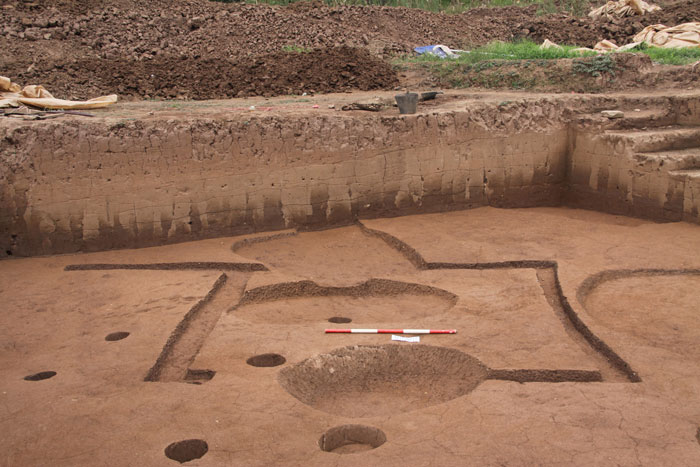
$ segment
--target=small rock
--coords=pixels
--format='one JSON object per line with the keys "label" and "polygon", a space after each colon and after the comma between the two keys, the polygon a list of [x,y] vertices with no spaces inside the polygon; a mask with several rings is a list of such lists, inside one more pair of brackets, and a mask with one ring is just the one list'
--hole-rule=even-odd
{"label": "small rock", "polygon": [[327,106],[329,107],[327,108],[331,109],[335,109],[335,105],[333,104],[331,104]]}
{"label": "small rock", "polygon": [[622,111],[614,110],[606,110],[601,112],[601,115],[610,119],[624,118],[624,114]]}

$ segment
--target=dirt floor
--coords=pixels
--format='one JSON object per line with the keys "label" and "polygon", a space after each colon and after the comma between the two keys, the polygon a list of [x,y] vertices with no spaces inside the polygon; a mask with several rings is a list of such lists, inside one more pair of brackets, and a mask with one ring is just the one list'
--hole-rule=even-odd
{"label": "dirt floor", "polygon": [[[700,298],[700,226],[683,223],[661,224],[592,212],[557,208],[512,209],[481,208],[469,211],[369,220],[354,226],[309,233],[285,231],[143,249],[0,261],[0,320],[1,366],[0,465],[167,465],[201,456],[187,465],[404,465],[407,458],[414,465],[691,465],[700,464],[700,380],[697,303]],[[419,344],[392,342],[389,335],[324,334],[324,328],[457,328],[458,334],[422,336]]]}
{"label": "dirt floor", "polygon": [[[415,9],[366,6],[329,7],[320,2],[299,2],[287,7],[194,0],[137,2],[133,0],[65,1],[58,2],[13,0],[5,2],[0,10],[0,50],[0,73],[22,84],[43,84],[59,98],[87,98],[116,92],[123,99],[214,99],[249,96],[265,96],[335,91],[385,89],[410,85],[410,80],[393,70],[388,61],[400,55],[411,54],[415,46],[445,44],[453,48],[467,48],[498,40],[530,39],[539,42],[548,39],[560,43],[591,47],[604,38],[622,45],[647,25],[662,23],[670,26],[699,19],[700,5],[696,0],[656,1],[664,10],[640,17],[630,17],[608,22],[596,22],[585,16],[578,17],[565,14],[542,14],[539,6],[473,9],[461,14],[440,14]],[[438,86],[504,87],[528,87],[529,70],[502,70],[505,75],[526,74],[516,83],[506,82],[496,86],[489,79],[433,83]],[[616,76],[627,88],[641,85],[667,88],[676,78],[635,82],[633,73],[623,74],[624,65]],[[651,65],[636,63],[634,70]],[[697,75],[683,78],[687,82],[697,79]],[[563,81],[571,78],[564,72]]]}
{"label": "dirt floor", "polygon": [[[566,208],[485,209],[367,220],[341,228],[302,233],[287,230],[147,248],[0,261],[0,466],[196,465],[270,466],[519,465],[700,465],[700,226],[683,222],[661,223]],[[116,92],[124,102],[91,113],[114,122],[112,130],[152,120],[268,113],[275,116],[332,115],[347,105],[358,120],[369,114],[352,105],[381,104],[380,116],[396,115],[392,97],[401,89],[424,91],[453,87],[534,89],[564,93],[562,101],[581,97],[570,93],[628,90],[631,104],[662,92],[682,95],[696,93],[700,67],[657,67],[645,56],[616,57],[604,73],[575,73],[572,60],[534,66],[528,63],[490,65],[487,74],[461,68],[439,77],[390,63],[420,45],[443,43],[455,48],[523,38],[591,46],[601,38],[623,43],[648,24],[698,21],[700,3],[694,0],[660,1],[662,12],[604,23],[563,14],[539,15],[537,6],[476,9],[455,16],[389,7],[329,7],[317,2],[302,2],[286,7],[194,0],[137,2],[133,0],[10,0],[0,6],[0,74],[22,84],[44,84],[59,98],[84,98]],[[421,110],[463,110],[465,99],[508,105],[525,94],[458,90],[421,103]],[[420,336],[420,343],[396,342],[387,334],[324,334],[326,328],[458,329],[456,334]],[[69,123],[87,116],[46,114]],[[1,141],[9,162],[13,139]]]}

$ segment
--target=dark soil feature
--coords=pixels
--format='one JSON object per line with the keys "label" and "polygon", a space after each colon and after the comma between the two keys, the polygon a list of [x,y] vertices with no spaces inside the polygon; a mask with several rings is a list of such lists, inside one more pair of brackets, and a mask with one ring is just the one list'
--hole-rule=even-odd
{"label": "dark soil feature", "polygon": [[188,369],[185,376],[185,381],[193,383],[200,384],[203,382],[210,381],[216,375],[216,371],[207,369]]}
{"label": "dark soil feature", "polygon": [[246,362],[249,365],[257,367],[273,367],[281,365],[286,362],[286,358],[281,355],[273,353],[267,353],[254,356],[247,359]]}
{"label": "dark soil feature", "polygon": [[110,342],[117,341],[124,339],[130,335],[130,333],[125,331],[121,331],[119,332],[115,332],[108,334],[105,338],[105,340]]}
{"label": "dark soil feature", "polygon": [[38,373],[30,375],[24,377],[24,380],[29,381],[39,381],[51,378],[57,374],[55,371],[43,371]]}
{"label": "dark soil feature", "polygon": [[[169,337],[154,365],[149,370],[144,380],[148,382],[155,382],[160,380],[164,372],[176,365],[175,360],[177,360],[176,352],[178,344],[193,323],[202,319],[202,313],[226,284],[228,280],[228,276],[222,273],[206,296],[192,307],[179,323]],[[183,376],[187,375],[186,369]]]}
{"label": "dark soil feature", "polygon": [[328,319],[328,322],[333,323],[339,324],[343,324],[352,322],[352,318],[342,317],[332,317]]}
{"label": "dark soil feature", "polygon": [[[607,344],[591,331],[589,327],[585,324],[571,306],[562,289],[558,274],[558,263],[554,261],[523,260],[494,263],[444,263],[428,262],[411,246],[391,234],[367,227],[361,224],[364,232],[381,238],[390,246],[398,251],[413,263],[419,269],[435,270],[440,269],[473,269],[532,268],[537,269],[538,280],[549,281],[553,291],[543,287],[543,292],[551,299],[555,300],[570,324],[589,344],[592,348],[607,360],[609,364],[623,375],[631,382],[642,382],[636,371]],[[588,278],[581,287],[586,291],[579,290],[578,297],[580,303],[585,304],[583,293],[589,293],[592,288],[607,278],[606,273],[601,273],[605,279],[601,278],[596,279]],[[547,275],[542,272],[546,269],[551,269],[551,278],[547,280]],[[660,271],[658,270],[645,270],[649,271]]]}
{"label": "dark soil feature", "polygon": [[349,424],[332,428],[323,434],[319,440],[319,446],[323,451],[332,452],[339,454],[347,454],[374,449],[385,443],[387,439],[383,431],[377,428],[363,425]]}
{"label": "dark soil feature", "polygon": [[603,380],[600,371],[594,370],[552,370],[540,369],[530,370],[526,369],[512,370],[489,370],[488,378],[491,379],[511,381],[522,383],[531,382],[546,382],[550,383],[571,382],[600,382]]}
{"label": "dark soil feature", "polygon": [[167,457],[180,463],[184,463],[196,459],[203,457],[208,451],[208,445],[204,440],[198,439],[189,439],[172,443],[166,447],[164,452]]}

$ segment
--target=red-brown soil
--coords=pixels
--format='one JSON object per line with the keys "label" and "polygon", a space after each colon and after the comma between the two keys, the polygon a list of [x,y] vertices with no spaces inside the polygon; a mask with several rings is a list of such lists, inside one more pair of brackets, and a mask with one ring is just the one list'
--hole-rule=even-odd
{"label": "red-brown soil", "polygon": [[[132,0],[29,2],[15,1],[6,2],[0,13],[3,34],[0,38],[0,72],[23,84],[43,83],[59,97],[83,98],[115,92],[124,98],[190,98],[201,99],[256,95],[271,95],[330,90],[394,88],[398,78],[375,57],[383,58],[411,52],[415,46],[442,43],[454,47],[467,47],[492,41],[525,38],[591,46],[600,39],[611,39],[622,44],[646,25],[660,22],[669,24],[698,19],[700,4],[692,0],[678,2],[657,13],[640,18],[629,18],[607,24],[561,14],[538,16],[536,6],[493,9],[479,8],[457,15],[438,14],[414,9],[382,7],[328,7],[319,3],[302,2],[286,7],[263,5],[227,4],[203,0],[137,2]],[[309,54],[283,53],[285,48],[312,50]]]}
{"label": "red-brown soil", "polygon": [[[43,67],[39,64],[33,73],[41,73],[43,82],[56,84],[48,85],[55,94],[61,93],[76,94],[75,86],[87,95],[96,95],[109,89],[121,96],[128,96],[196,99],[200,100],[227,97],[287,95],[331,91],[389,89],[398,84],[397,74],[388,64],[365,50],[343,46],[315,50],[311,53],[281,52],[256,56],[241,62],[216,58],[190,60],[169,56],[159,56],[147,61],[133,61],[122,59],[83,58],[60,67]],[[29,82],[34,79],[21,72],[18,79]]]}
{"label": "red-brown soil", "polygon": [[[661,224],[592,212],[555,208],[511,209],[482,208],[468,211],[363,221],[363,226],[287,235],[231,246],[241,238],[214,239],[154,248],[0,261],[0,338],[2,465],[170,465],[191,460],[193,465],[338,465],[399,466],[409,457],[413,465],[697,465],[700,461],[697,433],[700,424],[697,303],[700,272],[700,226],[683,223]],[[64,270],[68,264],[245,263],[260,259],[268,271],[200,270]],[[386,335],[324,334],[327,327],[458,328],[457,335],[423,336],[420,344],[392,343]],[[622,372],[573,324],[572,315],[634,369],[638,383]],[[343,325],[327,321],[335,315],[353,320]],[[428,264],[452,264],[451,268],[431,269]],[[144,382],[158,363],[162,371]]]}

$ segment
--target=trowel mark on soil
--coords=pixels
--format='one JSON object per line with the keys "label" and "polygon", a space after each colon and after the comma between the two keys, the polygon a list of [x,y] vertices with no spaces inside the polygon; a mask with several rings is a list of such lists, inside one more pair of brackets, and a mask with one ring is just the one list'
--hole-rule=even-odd
{"label": "trowel mark on soil", "polygon": [[145,381],[182,381],[187,379],[189,365],[194,361],[206,338],[210,334],[219,318],[229,303],[238,301],[247,281],[247,275],[236,275],[230,277],[222,273],[206,296],[192,307],[175,329],[169,338],[156,362],[145,377]]}
{"label": "trowel mark on soil", "polygon": [[543,260],[522,260],[498,262],[466,263],[427,262],[416,249],[392,235],[366,226],[360,222],[360,227],[365,233],[378,237],[407,258],[417,269],[424,270],[460,269],[472,270],[503,269],[535,269],[546,299],[557,315],[561,318],[566,331],[574,341],[580,344],[586,342],[589,350],[585,353],[600,355],[596,359],[599,363],[606,381],[620,381],[620,376],[631,382],[640,382],[641,378],[624,359],[619,356],[614,350],[592,332],[572,308],[563,292],[558,276],[558,265],[555,261]]}

